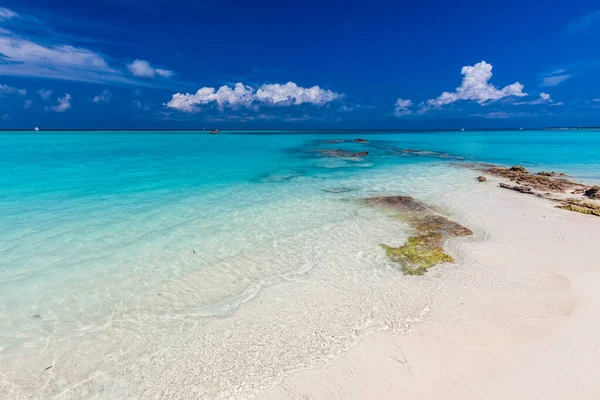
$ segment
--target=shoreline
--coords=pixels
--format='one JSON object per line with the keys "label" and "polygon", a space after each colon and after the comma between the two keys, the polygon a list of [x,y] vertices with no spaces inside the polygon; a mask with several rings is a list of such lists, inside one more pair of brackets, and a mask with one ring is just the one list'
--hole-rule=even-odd
{"label": "shoreline", "polygon": [[594,263],[596,237],[600,237],[600,219],[555,208],[551,201],[501,189],[496,185],[504,180],[493,178],[487,185],[476,186],[473,192],[454,194],[446,200],[446,206],[456,211],[460,222],[484,234],[476,241],[452,240],[447,242],[448,253],[461,259],[455,266],[436,266],[421,280],[444,274],[444,281],[432,296],[427,315],[403,334],[376,333],[366,338],[356,347],[326,368],[302,371],[290,377],[261,398],[266,400],[307,398],[382,399],[412,398],[416,399],[513,398],[542,399],[590,399],[600,397],[600,384],[595,377],[600,363],[600,321],[596,318],[600,310],[600,295],[594,286],[600,276],[600,271]]}
{"label": "shoreline", "polygon": [[[72,353],[51,346],[38,363],[20,367],[20,373],[0,374],[0,387],[12,389],[13,398],[78,398],[94,395],[100,398],[152,397],[161,394],[169,398],[256,398],[275,399],[298,398],[335,398],[396,398],[410,394],[408,398],[447,398],[448,387],[455,388],[454,398],[471,397],[470,390],[481,390],[475,398],[507,398],[499,392],[485,393],[486,375],[478,385],[468,386],[484,365],[489,374],[502,377],[506,371],[498,369],[521,354],[503,351],[541,342],[563,330],[582,303],[571,287],[576,280],[555,261],[593,273],[593,238],[600,235],[600,219],[554,208],[550,201],[498,188],[499,178],[490,178],[488,183],[476,182],[477,170],[453,170],[440,166],[431,171],[446,171],[452,192],[438,192],[433,175],[417,177],[409,195],[419,198],[436,211],[473,230],[475,235],[447,240],[444,247],[457,263],[436,265],[422,277],[406,276],[388,259],[380,243],[401,244],[410,236],[405,223],[359,202],[364,193],[353,197],[347,215],[358,214],[342,224],[330,228],[336,243],[309,245],[318,248],[319,262],[293,279],[284,276],[278,284],[264,288],[233,312],[210,320],[210,324],[195,322],[184,313],[164,320],[153,314],[150,296],[136,318],[155,319],[156,332],[131,331],[131,321],[112,321],[116,336],[88,341],[89,346]],[[387,177],[377,176],[370,178],[377,188]],[[194,293],[184,286],[180,287],[194,304]],[[536,265],[522,264],[531,259]]]}

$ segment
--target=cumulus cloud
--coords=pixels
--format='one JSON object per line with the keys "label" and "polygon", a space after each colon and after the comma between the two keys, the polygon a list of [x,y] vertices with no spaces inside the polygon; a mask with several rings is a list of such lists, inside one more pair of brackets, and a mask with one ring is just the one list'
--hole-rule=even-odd
{"label": "cumulus cloud", "polygon": [[37,91],[38,95],[45,101],[49,100],[49,99],[53,92],[54,91],[50,90],[41,89]]}
{"label": "cumulus cloud", "polygon": [[27,109],[31,107],[33,103],[33,101],[29,100],[25,100],[24,105],[24,109]]}
{"label": "cumulus cloud", "polygon": [[412,101],[410,100],[406,100],[399,98],[398,98],[395,104],[395,108],[394,113],[395,116],[400,117],[411,114],[413,112],[408,108],[412,106]]}
{"label": "cumulus cloud", "polygon": [[70,100],[71,100],[71,96],[68,92],[63,96],[65,97],[60,97],[57,99],[58,103],[57,105],[50,107],[46,107],[46,110],[57,112],[63,112],[69,109],[70,109],[71,105]]}
{"label": "cumulus cloud", "polygon": [[173,95],[167,106],[176,109],[187,112],[195,111],[198,106],[214,103],[221,109],[228,107],[236,108],[241,106],[250,107],[253,103],[275,106],[285,106],[298,105],[306,103],[320,106],[342,97],[342,95],[316,86],[305,88],[299,86],[291,81],[283,85],[277,84],[264,84],[255,91],[251,86],[238,83],[232,88],[228,86],[223,86],[218,89],[211,87],[200,88],[195,94],[188,94],[177,93]]}
{"label": "cumulus cloud", "polygon": [[539,97],[538,99],[527,102],[515,102],[514,105],[538,105],[542,104],[551,103],[553,102],[550,95],[542,92]]}
{"label": "cumulus cloud", "polygon": [[291,81],[283,85],[277,84],[266,84],[260,87],[256,93],[256,100],[277,105],[298,105],[304,103],[309,103],[317,105],[323,105],[341,97],[341,95],[328,90],[323,89],[318,86],[307,88],[300,87]]}
{"label": "cumulus cloud", "polygon": [[166,78],[170,77],[175,74],[172,71],[153,67],[149,62],[144,60],[136,59],[132,63],[127,65],[127,67],[130,73],[137,77],[152,78],[156,77],[157,75]]}
{"label": "cumulus cloud", "polygon": [[524,86],[518,82],[509,85],[499,89],[488,82],[492,76],[492,65],[484,61],[471,66],[464,66],[461,72],[464,76],[462,83],[454,92],[445,92],[435,99],[428,100],[427,104],[434,107],[438,107],[461,100],[466,100],[475,101],[481,104],[490,101],[495,101],[505,97],[514,96],[521,97],[527,95],[523,91]]}
{"label": "cumulus cloud", "polygon": [[8,86],[4,84],[0,84],[0,93],[5,94],[16,94],[21,96],[25,96],[27,93],[26,89],[21,89],[14,87]]}
{"label": "cumulus cloud", "polygon": [[102,93],[94,97],[93,97],[92,101],[95,103],[108,103],[110,100],[112,96],[111,92],[107,90],[103,90]]}

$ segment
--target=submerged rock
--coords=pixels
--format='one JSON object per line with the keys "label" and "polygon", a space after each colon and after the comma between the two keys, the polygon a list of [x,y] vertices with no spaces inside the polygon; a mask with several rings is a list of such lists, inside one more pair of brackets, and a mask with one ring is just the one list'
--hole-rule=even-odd
{"label": "submerged rock", "polygon": [[409,222],[410,226],[422,232],[431,233],[437,233],[452,237],[457,237],[468,236],[474,234],[471,230],[461,225],[442,216],[436,215],[427,215],[420,218],[416,218],[410,221]]}
{"label": "submerged rock", "polygon": [[322,190],[328,192],[333,193],[342,193],[357,190],[355,189],[345,187],[341,187],[339,188],[334,188],[324,189]]}
{"label": "submerged rock", "polygon": [[324,156],[329,157],[333,157],[347,159],[352,159],[361,158],[369,155],[369,151],[356,152],[339,149],[326,149],[319,152]]}
{"label": "submerged rock", "polygon": [[424,212],[429,210],[428,208],[419,202],[408,196],[383,196],[379,197],[374,197],[366,199],[365,203],[372,206],[376,206],[393,210],[401,213],[414,212]]}
{"label": "submerged rock", "polygon": [[407,275],[422,275],[430,268],[442,262],[453,262],[452,257],[444,253],[443,246],[445,238],[466,236],[474,234],[471,230],[438,214],[430,208],[408,196],[383,196],[366,199],[365,204],[378,207],[390,212],[396,217],[406,222],[411,227],[419,233],[409,238],[406,244],[397,248],[382,244],[386,251],[387,256],[393,261],[401,264],[403,272]]}
{"label": "submerged rock", "polygon": [[483,176],[478,176],[477,179],[480,182],[486,182],[487,180],[488,179]]}
{"label": "submerged rock", "polygon": [[368,143],[369,141],[365,139],[359,138],[358,138],[354,140],[354,142],[359,143]]}
{"label": "submerged rock", "polygon": [[387,256],[393,261],[398,262],[402,267],[402,272],[406,275],[423,275],[430,268],[438,264],[446,262],[453,263],[454,259],[443,251],[443,235],[439,233],[428,233],[428,234],[410,237],[405,245],[396,248],[385,245],[381,245],[386,251]]}
{"label": "submerged rock", "polygon": [[584,191],[584,196],[586,196],[592,199],[600,199],[600,186],[592,186],[592,187]]}
{"label": "submerged rock", "polygon": [[558,173],[553,171],[549,172],[541,171],[542,172],[538,172],[537,175],[542,176],[552,177],[559,176],[567,176],[563,173]]}

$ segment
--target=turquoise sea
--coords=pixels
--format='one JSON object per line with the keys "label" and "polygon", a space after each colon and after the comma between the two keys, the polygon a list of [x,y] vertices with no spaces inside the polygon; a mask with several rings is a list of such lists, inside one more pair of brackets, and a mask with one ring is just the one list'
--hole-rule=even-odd
{"label": "turquoise sea", "polygon": [[[47,353],[54,359],[124,331],[141,335],[173,323],[204,323],[232,316],[243,303],[260,298],[263,290],[302,281],[311,269],[334,264],[345,275],[344,264],[364,263],[375,272],[386,262],[376,242],[390,233],[382,224],[376,211],[361,208],[359,199],[377,193],[409,194],[432,203],[447,190],[468,190],[474,174],[456,166],[462,163],[520,164],[534,171],[551,170],[565,172],[574,179],[591,183],[600,182],[600,131],[347,132],[229,131],[214,136],[203,132],[1,132],[0,137],[0,364],[14,366]],[[360,258],[347,259],[351,249],[359,249]],[[353,142],[360,137],[369,143]]]}

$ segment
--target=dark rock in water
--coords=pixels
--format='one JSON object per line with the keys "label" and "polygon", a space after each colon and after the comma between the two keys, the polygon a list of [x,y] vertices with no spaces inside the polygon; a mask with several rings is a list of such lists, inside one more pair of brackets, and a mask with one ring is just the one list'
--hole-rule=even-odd
{"label": "dark rock in water", "polygon": [[365,139],[359,138],[358,138],[354,140],[354,142],[359,143],[368,143],[369,141]]}
{"label": "dark rock in water", "polygon": [[487,180],[484,176],[480,176],[476,178],[478,179],[477,180],[480,182],[486,182]]}
{"label": "dark rock in water", "polygon": [[523,167],[518,165],[510,168],[510,171],[522,173],[528,173],[528,171]]}
{"label": "dark rock in water", "polygon": [[515,185],[514,186],[503,183],[499,183],[499,187],[527,194],[534,194],[531,189],[532,188],[523,186]]}
{"label": "dark rock in water", "polygon": [[327,157],[332,157],[348,159],[354,159],[363,157],[368,156],[369,152],[368,151],[358,152],[354,152],[345,150],[337,149],[332,149],[330,150],[321,150],[321,154]]}
{"label": "dark rock in water", "polygon": [[554,171],[549,172],[543,171],[539,172],[538,171],[537,175],[542,176],[550,177],[561,176],[567,176],[563,173],[558,173]]}
{"label": "dark rock in water", "polygon": [[42,319],[41,315],[37,314],[32,316],[34,317],[32,318],[41,319]]}
{"label": "dark rock in water", "polygon": [[428,215],[409,221],[409,224],[414,228],[422,232],[433,233],[439,233],[446,236],[455,237],[469,236],[473,234],[471,230],[461,225],[442,216],[431,214],[433,215]]}
{"label": "dark rock in water", "polygon": [[264,175],[259,178],[259,181],[264,182],[283,182],[288,181],[303,175],[303,172],[299,171],[280,171],[280,172],[269,174]]}
{"label": "dark rock in water", "polygon": [[600,186],[594,186],[584,191],[586,192],[583,193],[583,194],[588,197],[592,199],[600,199]]}
{"label": "dark rock in water", "polygon": [[336,188],[324,189],[324,191],[332,193],[342,193],[357,190],[355,189],[344,187],[339,187],[341,188]]}
{"label": "dark rock in water", "polygon": [[414,212],[420,212],[431,211],[427,207],[408,196],[384,196],[380,197],[373,197],[365,200],[365,203],[372,206],[377,206],[390,209],[397,211],[401,213]]}

